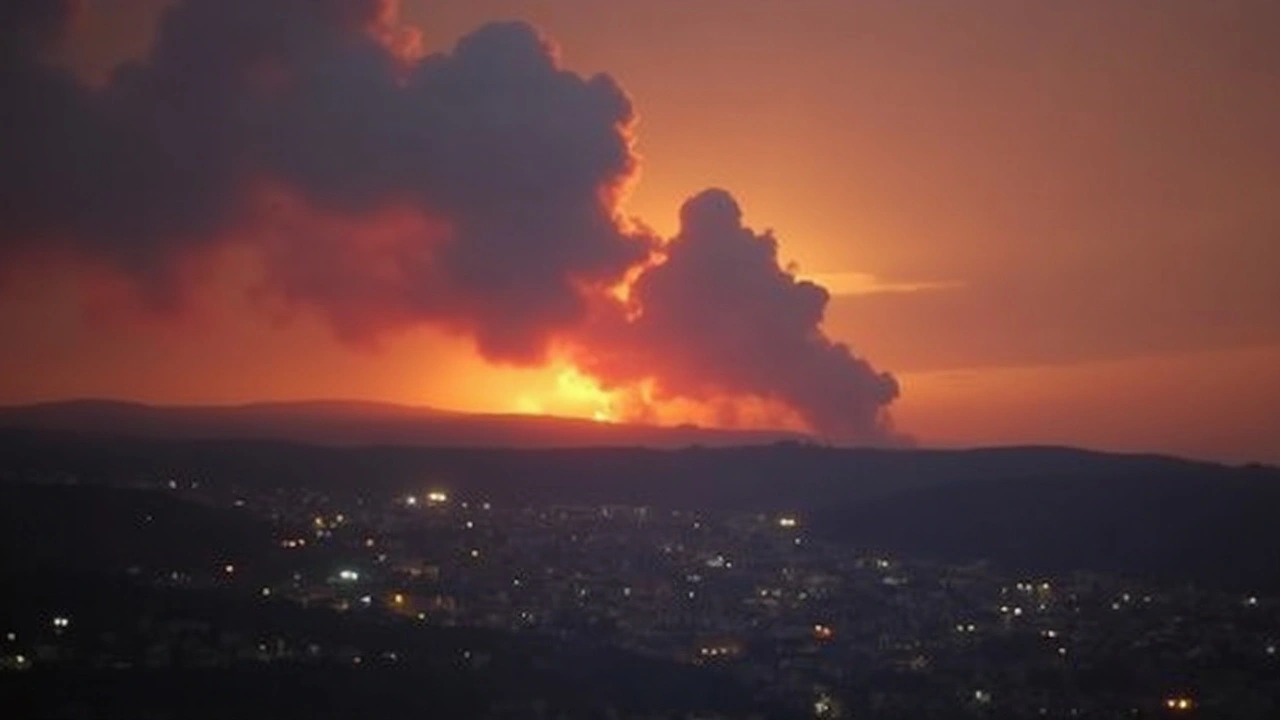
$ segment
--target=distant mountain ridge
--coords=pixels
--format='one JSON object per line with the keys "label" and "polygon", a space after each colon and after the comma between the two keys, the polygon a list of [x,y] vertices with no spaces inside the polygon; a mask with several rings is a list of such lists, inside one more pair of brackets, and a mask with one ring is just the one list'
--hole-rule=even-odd
{"label": "distant mountain ridge", "polygon": [[429,447],[577,448],[629,446],[671,448],[695,445],[721,447],[810,440],[806,435],[786,431],[709,429],[689,425],[665,426],[612,423],[573,418],[509,414],[478,414],[368,401],[324,400],[227,405],[159,406],[126,401],[89,399],[0,407],[0,428],[51,431],[161,439],[248,439],[281,440],[323,445],[354,446],[390,445]]}
{"label": "distant mountain ridge", "polygon": [[438,487],[459,498],[482,499],[506,507],[619,504],[710,513],[797,514],[802,531],[852,547],[960,562],[988,560],[1015,572],[1054,573],[1088,569],[1176,583],[1195,582],[1245,592],[1280,592],[1280,527],[1273,519],[1280,506],[1280,469],[1261,465],[1235,467],[1155,455],[1122,455],[1058,447],[1014,447],[961,450],[850,449],[789,442],[718,448],[593,447],[561,448],[324,445],[267,439],[228,440],[151,438],[0,428],[0,484],[34,482],[132,482],[176,477],[198,479],[204,487],[301,487],[336,498],[390,498]]}

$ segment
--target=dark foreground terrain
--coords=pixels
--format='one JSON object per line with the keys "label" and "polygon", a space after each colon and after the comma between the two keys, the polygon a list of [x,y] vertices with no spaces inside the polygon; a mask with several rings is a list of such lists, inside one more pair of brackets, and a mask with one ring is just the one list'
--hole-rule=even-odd
{"label": "dark foreground terrain", "polygon": [[407,447],[342,448],[269,441],[242,441],[126,439],[23,431],[0,432],[0,469],[10,480],[60,478],[99,482],[154,482],[169,477],[201,481],[230,494],[237,489],[290,488],[355,499],[385,497],[437,488],[506,505],[629,505],[720,513],[789,511],[804,514],[813,533],[863,547],[955,561],[989,560],[1017,571],[1107,570],[1171,581],[1191,581],[1238,590],[1280,589],[1280,525],[1271,519],[1280,509],[1280,470],[1263,466],[1234,467],[1158,456],[1117,455],[1059,448],[1010,448],[957,451],[835,449],[792,443],[750,447],[681,449],[601,448],[526,450]]}
{"label": "dark foreground terrain", "polygon": [[[752,706],[751,696],[723,672],[675,664],[584,644],[480,629],[430,627],[391,616],[342,614],[330,609],[304,609],[289,600],[249,599],[226,588],[159,588],[108,577],[87,575],[7,574],[3,613],[18,640],[38,638],[26,671],[0,673],[0,685],[9,717],[70,718],[363,718],[406,714],[418,717],[598,717],[611,713],[659,717],[671,710],[745,717]],[[75,624],[49,633],[49,607]]]}
{"label": "dark foreground terrain", "polygon": [[1273,680],[1280,667],[1280,530],[1269,522],[1280,503],[1277,471],[1053,449],[952,452],[839,450],[790,444],[738,449],[525,451],[322,447],[258,441],[129,440],[14,431],[0,436],[0,698],[21,717],[110,718],[370,717],[395,715],[460,718],[1037,717],[1277,717],[1280,699]]}

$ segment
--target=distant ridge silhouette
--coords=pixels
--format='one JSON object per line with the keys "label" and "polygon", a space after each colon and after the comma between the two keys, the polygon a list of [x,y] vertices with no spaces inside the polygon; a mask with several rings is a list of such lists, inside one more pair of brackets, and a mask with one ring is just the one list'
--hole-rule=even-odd
{"label": "distant ridge silhouette", "polygon": [[583,419],[533,415],[465,413],[426,407],[351,400],[319,400],[288,402],[265,402],[236,405],[185,405],[159,406],[127,401],[89,399],[0,407],[0,428],[39,430],[160,439],[266,439],[341,446],[391,445],[441,447],[565,448],[627,446],[669,448],[699,445],[714,447],[766,444],[783,441],[808,442],[808,436],[789,431],[713,429],[690,425],[664,426],[601,422]]}

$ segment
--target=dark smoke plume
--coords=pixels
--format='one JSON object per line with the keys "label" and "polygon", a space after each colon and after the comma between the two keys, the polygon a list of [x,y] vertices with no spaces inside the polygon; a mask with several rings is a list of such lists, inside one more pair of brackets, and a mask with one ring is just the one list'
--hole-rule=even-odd
{"label": "dark smoke plume", "polygon": [[[782,403],[823,435],[858,441],[880,441],[889,436],[885,411],[898,392],[893,377],[875,371],[819,329],[828,294],[780,269],[774,240],[742,228],[738,207],[726,192],[708,191],[685,204],[680,235],[666,245],[623,222],[618,205],[637,168],[631,133],[635,115],[628,97],[608,75],[584,78],[559,66],[554,49],[533,28],[521,23],[490,24],[465,37],[448,53],[421,55],[412,29],[401,26],[391,0],[183,0],[167,10],[148,58],[116,69],[106,87],[92,88],[48,62],[74,16],[74,2],[0,0],[5,27],[0,57],[0,193],[0,261],[9,265],[28,253],[54,252],[112,267],[157,299],[182,296],[181,264],[226,245],[250,246],[265,265],[266,294],[321,312],[343,338],[360,343],[414,324],[431,323],[468,335],[489,360],[536,365],[557,347],[572,347],[588,370],[614,386],[648,380],[665,397],[704,400],[729,396]],[[627,308],[609,292],[637,274]]]}
{"label": "dark smoke plume", "polygon": [[613,317],[614,327],[583,364],[605,379],[625,383],[652,377],[660,395],[708,400],[724,396],[746,396],[778,401],[797,412],[809,427],[836,438],[875,438],[891,433],[883,409],[897,397],[898,385],[891,375],[877,372],[842,344],[833,342],[819,329],[829,297],[826,290],[811,282],[798,280],[779,265],[776,240],[770,235],[757,235],[743,225],[739,206],[725,190],[708,190],[686,201],[680,212],[681,230],[665,249],[665,261],[646,271],[632,287],[633,313],[627,318]]}

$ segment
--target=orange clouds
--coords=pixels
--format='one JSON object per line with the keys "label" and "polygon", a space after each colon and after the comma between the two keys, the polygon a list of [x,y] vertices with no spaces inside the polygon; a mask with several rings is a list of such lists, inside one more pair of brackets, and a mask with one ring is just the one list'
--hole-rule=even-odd
{"label": "orange clouds", "polygon": [[[374,0],[185,0],[169,7],[149,55],[120,69],[104,88],[89,88],[45,63],[27,41],[6,49],[3,89],[16,108],[16,127],[0,144],[0,179],[21,201],[0,210],[0,251],[14,257],[48,249],[115,270],[142,289],[142,296],[179,304],[191,285],[186,268],[214,265],[234,250],[255,278],[252,298],[278,316],[300,307],[319,314],[344,341],[371,347],[390,336],[427,325],[463,336],[491,363],[533,367],[569,360],[578,374],[558,374],[555,396],[527,403],[586,404],[592,418],[652,418],[685,404],[714,409],[720,425],[795,418],[831,439],[861,443],[895,441],[885,409],[897,395],[896,383],[821,330],[828,294],[780,266],[775,239],[744,227],[736,201],[725,191],[706,191],[682,205],[680,233],[666,246],[639,222],[624,220],[620,204],[637,172],[632,101],[610,76],[566,72],[550,42],[524,23],[492,23],[462,37],[450,52],[417,57],[406,48],[393,3]],[[40,43],[55,43],[56,33],[39,31]]]}
{"label": "orange clouds", "polygon": [[[1280,338],[1276,182],[1280,97],[1274,92],[1280,5],[1270,1],[1008,4],[999,13],[977,4],[941,4],[928,13],[899,2],[836,3],[829,0],[611,3],[406,0],[399,24],[423,28],[427,46],[446,53],[458,39],[493,18],[519,14],[558,39],[566,66],[582,75],[608,70],[642,111],[639,142],[647,164],[626,205],[658,233],[616,223],[625,234],[677,235],[679,204],[700,187],[729,186],[755,232],[778,228],[780,265],[798,261],[802,275],[832,292],[821,327],[828,337],[901,374],[904,394],[892,405],[897,422],[926,442],[1064,442],[1273,459],[1280,416],[1274,369],[1240,367],[1231,348],[1271,348]],[[380,355],[362,355],[334,342],[302,292],[286,305],[293,320],[276,331],[246,306],[221,336],[128,335],[147,352],[126,353],[121,338],[74,328],[63,305],[33,308],[35,295],[0,296],[0,316],[39,311],[57,318],[66,340],[25,321],[4,324],[18,338],[4,359],[28,379],[3,397],[30,398],[24,388],[40,386],[43,397],[110,393],[157,399],[360,396],[481,409],[511,409],[520,395],[556,395],[554,369],[484,365],[468,341],[427,325],[382,337]],[[100,87],[121,58],[147,65],[163,0],[90,3],[62,56]],[[713,423],[733,415],[696,406],[660,417]],[[345,106],[355,101],[312,104],[354,126],[371,120]],[[976,378],[964,394],[931,379],[954,369]],[[356,175],[368,168],[358,153],[334,165]],[[116,369],[75,373],[76,356]],[[1178,373],[1139,371],[1167,364]],[[323,135],[310,147],[336,144]]]}

